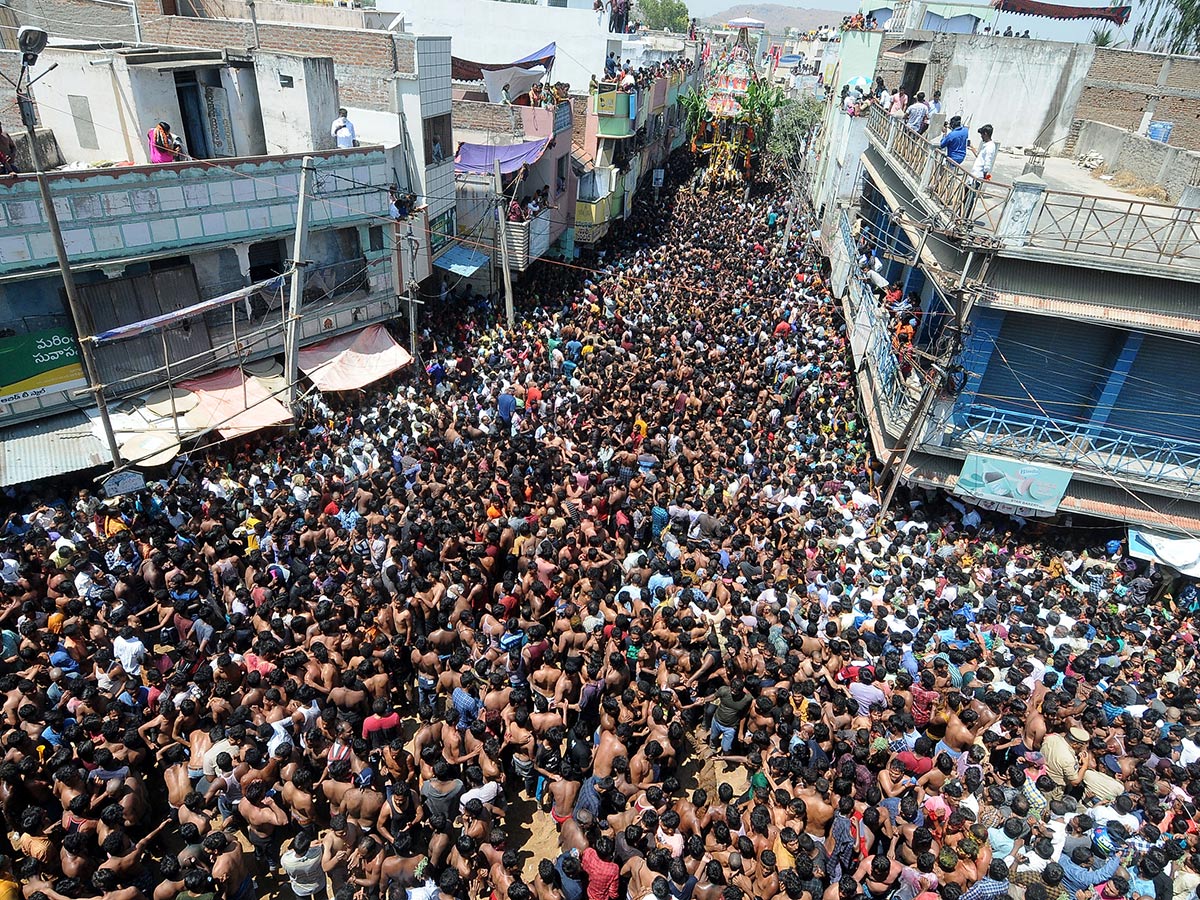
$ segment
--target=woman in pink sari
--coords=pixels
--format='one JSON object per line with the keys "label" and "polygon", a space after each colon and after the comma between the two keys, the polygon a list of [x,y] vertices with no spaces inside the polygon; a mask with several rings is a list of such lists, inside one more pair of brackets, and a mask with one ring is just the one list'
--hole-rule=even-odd
{"label": "woman in pink sari", "polygon": [[179,138],[171,132],[170,125],[164,122],[159,122],[157,126],[147,132],[150,163],[166,163],[178,161],[183,155],[182,144]]}

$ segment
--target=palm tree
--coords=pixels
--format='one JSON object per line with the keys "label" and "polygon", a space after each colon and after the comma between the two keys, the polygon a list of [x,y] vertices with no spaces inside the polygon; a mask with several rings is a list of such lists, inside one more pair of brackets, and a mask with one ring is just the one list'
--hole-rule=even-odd
{"label": "palm tree", "polygon": [[1109,28],[1098,28],[1093,29],[1091,37],[1091,42],[1098,47],[1111,47],[1116,44],[1114,32]]}
{"label": "palm tree", "polygon": [[679,102],[683,108],[685,117],[685,125],[689,137],[694,137],[708,116],[706,99],[693,89],[680,98]]}

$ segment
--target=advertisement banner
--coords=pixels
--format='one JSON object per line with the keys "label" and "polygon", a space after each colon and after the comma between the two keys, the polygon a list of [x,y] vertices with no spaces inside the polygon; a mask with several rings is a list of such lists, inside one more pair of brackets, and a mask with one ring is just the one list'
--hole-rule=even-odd
{"label": "advertisement banner", "polygon": [[595,104],[596,113],[602,115],[614,115],[616,112],[617,98],[618,94],[615,90],[610,92],[598,93],[595,100]]}
{"label": "advertisement banner", "polygon": [[7,403],[41,396],[49,393],[71,390],[87,386],[76,341],[66,328],[54,328],[0,339],[0,403]]}
{"label": "advertisement banner", "polygon": [[971,453],[965,460],[953,493],[972,500],[985,508],[1022,515],[1048,515],[1056,512],[1072,476],[1072,471],[1017,460]]}

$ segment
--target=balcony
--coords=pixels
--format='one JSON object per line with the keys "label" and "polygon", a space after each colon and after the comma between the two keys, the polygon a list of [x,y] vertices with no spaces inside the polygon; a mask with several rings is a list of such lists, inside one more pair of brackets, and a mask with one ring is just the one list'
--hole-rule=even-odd
{"label": "balcony", "polygon": [[544,209],[530,219],[522,222],[507,221],[505,225],[506,237],[510,268],[515,271],[524,271],[535,261],[545,255],[549,248],[553,209]]}
{"label": "balcony", "polygon": [[611,203],[610,197],[607,196],[593,201],[577,201],[575,221],[577,226],[594,226],[606,223],[609,219]]}
{"label": "balcony", "polygon": [[[158,254],[185,253],[238,240],[287,235],[294,227],[303,155],[292,155],[199,161],[50,173],[50,185],[68,253],[77,265]],[[366,147],[313,153],[316,169],[310,218],[314,230],[357,222],[373,215],[388,216],[388,193],[382,189],[393,182],[393,166],[400,166],[384,148]],[[0,181],[0,275],[51,270],[58,266],[33,176],[21,176]]]}
{"label": "balcony", "polygon": [[1041,462],[1112,478],[1137,482],[1194,496],[1200,488],[1200,449],[1195,444],[1165,437],[1082,423],[1054,420],[1030,414],[973,404],[955,411],[955,425],[942,446],[974,450]]}
{"label": "balcony", "polygon": [[506,109],[519,111],[523,133],[526,139],[551,137],[571,130],[573,122],[571,103],[563,102],[554,107],[543,107],[513,106]]}
{"label": "balcony", "polygon": [[1200,281],[1200,211],[1120,196],[1115,192],[1086,194],[1055,188],[1054,168],[1067,162],[1049,158],[1043,179],[1023,175],[1006,184],[996,180],[977,185],[967,169],[953,163],[933,144],[873,106],[868,110],[867,137],[922,205],[941,220],[940,225],[960,239],[966,247],[995,248],[1002,254],[1065,264],[1098,263],[1115,270]]}
{"label": "balcony", "polygon": [[614,89],[605,90],[611,85],[601,85],[601,90],[591,97],[591,109],[597,116],[597,132],[601,137],[624,138],[632,136],[635,132],[638,109],[638,94],[621,92]]}

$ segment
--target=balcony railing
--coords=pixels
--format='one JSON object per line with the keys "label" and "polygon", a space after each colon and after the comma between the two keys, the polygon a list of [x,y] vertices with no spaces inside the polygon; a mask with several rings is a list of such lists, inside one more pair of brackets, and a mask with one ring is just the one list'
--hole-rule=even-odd
{"label": "balcony railing", "polygon": [[1035,181],[1010,185],[993,182],[977,182],[964,167],[954,164],[934,145],[873,105],[868,112],[867,134],[920,199],[945,217],[943,223],[967,242],[978,242],[1018,253],[1042,252],[1089,256],[1186,270],[1192,275],[1200,275],[1200,210],[1129,199],[1109,198],[1048,189]]}
{"label": "balcony railing", "polygon": [[602,84],[599,91],[591,96],[592,110],[597,116],[597,129],[600,136],[618,138],[629,137],[635,132],[639,106],[639,94],[618,91],[610,84]]}
{"label": "balcony railing", "polygon": [[[67,249],[74,263],[84,264],[171,251],[190,252],[206,245],[284,236],[294,230],[302,155],[288,155],[59,172],[50,174],[51,186]],[[388,215],[387,185],[391,184],[398,163],[392,152],[376,146],[314,153],[316,173],[312,187],[311,226],[321,228],[361,222],[372,215]],[[36,182],[31,175],[0,180],[0,275],[55,266],[56,260],[46,226]]]}
{"label": "balcony railing", "polygon": [[1141,482],[1193,492],[1200,488],[1200,447],[1181,441],[1114,428],[1078,423],[1053,421],[1043,417],[975,404],[955,411],[954,428],[948,436],[948,444],[965,449],[998,453]]}
{"label": "balcony railing", "polygon": [[577,225],[599,225],[608,221],[611,202],[609,196],[592,201],[577,201],[575,208],[575,220]]}
{"label": "balcony railing", "polygon": [[852,343],[856,349],[855,362],[859,363],[860,354],[857,349],[861,347],[861,357],[866,359],[878,403],[890,431],[904,420],[915,405],[915,400],[905,384],[892,346],[891,335],[885,318],[871,290],[863,281],[856,262],[857,253],[847,214],[843,210],[837,236],[843,245],[842,252],[847,254],[850,270],[847,282],[848,302],[851,319]]}
{"label": "balcony railing", "polygon": [[505,222],[506,240],[510,267],[517,271],[523,271],[537,259],[543,257],[549,249],[552,209],[544,209],[530,219],[519,222],[509,221]]}

